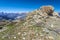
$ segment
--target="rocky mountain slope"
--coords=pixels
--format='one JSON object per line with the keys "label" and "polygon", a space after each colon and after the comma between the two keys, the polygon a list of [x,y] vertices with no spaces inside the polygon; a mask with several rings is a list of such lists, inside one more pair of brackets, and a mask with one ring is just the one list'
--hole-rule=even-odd
{"label": "rocky mountain slope", "polygon": [[[60,40],[60,17],[57,12],[55,12],[53,7],[51,6],[44,6],[40,7],[40,8],[26,14],[28,15],[26,16],[25,20],[21,21],[23,20],[15,20],[11,23],[9,25],[5,25],[7,28],[7,30],[0,32],[0,39],[3,40]],[[15,21],[19,21],[15,23],[16,24],[12,23]]]}
{"label": "rocky mountain slope", "polygon": [[[52,6],[42,6],[40,9],[37,9],[37,10],[32,11],[32,12],[28,13],[27,17],[26,17],[26,22],[24,23],[24,26],[30,27],[29,26],[33,26],[33,27],[36,26],[36,27],[39,27],[42,28],[42,30],[39,30],[43,32],[46,33],[45,35],[43,34],[43,36],[51,35],[47,37],[50,37],[50,38],[45,38],[45,37],[42,37],[46,39],[41,39],[41,40],[58,40],[56,35],[58,35],[58,36],[60,35],[60,31],[59,30],[60,30],[60,17],[57,12],[54,11],[54,8]],[[47,34],[47,33],[49,33]],[[38,40],[36,39],[36,40]],[[51,37],[50,36],[51,36]],[[39,39],[40,40],[40,39]]]}
{"label": "rocky mountain slope", "polygon": [[[29,12],[26,18],[26,22],[27,24],[25,25],[30,26],[35,25],[41,27],[39,26],[43,26],[47,28],[57,28],[55,30],[58,28],[59,28],[60,24],[59,26],[60,22],[60,17],[57,12],[54,12],[54,10],[52,6],[44,6],[39,9],[34,11],[33,10],[30,14]],[[51,26],[52,26],[53,27],[51,27]]]}

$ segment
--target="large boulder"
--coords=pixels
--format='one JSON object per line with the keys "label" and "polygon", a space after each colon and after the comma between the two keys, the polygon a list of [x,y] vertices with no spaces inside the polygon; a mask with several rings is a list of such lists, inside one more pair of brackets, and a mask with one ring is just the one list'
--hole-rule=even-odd
{"label": "large boulder", "polygon": [[43,6],[39,9],[44,13],[47,13],[49,15],[53,15],[54,10],[53,6]]}

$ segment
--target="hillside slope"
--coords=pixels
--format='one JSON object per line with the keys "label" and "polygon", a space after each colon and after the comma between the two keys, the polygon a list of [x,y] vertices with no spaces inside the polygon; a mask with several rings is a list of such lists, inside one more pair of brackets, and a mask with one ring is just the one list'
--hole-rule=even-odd
{"label": "hillside slope", "polygon": [[[28,13],[28,12],[26,17],[25,20],[22,21],[22,20],[17,20],[18,22],[16,22],[16,24],[13,23],[10,23],[9,25],[6,25],[7,28],[7,30],[0,32],[0,38],[1,40],[60,40],[60,31],[59,30],[60,30],[60,17],[57,12],[54,11],[54,8],[52,6],[42,6],[41,8],[38,9]],[[16,20],[15,21],[16,21]]]}

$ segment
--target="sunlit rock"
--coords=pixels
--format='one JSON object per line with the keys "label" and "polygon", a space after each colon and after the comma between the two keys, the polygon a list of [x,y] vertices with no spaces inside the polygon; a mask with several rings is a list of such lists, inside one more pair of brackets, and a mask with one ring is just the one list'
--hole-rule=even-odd
{"label": "sunlit rock", "polygon": [[48,14],[49,15],[53,15],[54,9],[52,6],[42,6],[41,9],[42,12],[44,13],[44,12]]}
{"label": "sunlit rock", "polygon": [[22,33],[18,32],[18,36],[19,35]]}
{"label": "sunlit rock", "polygon": [[25,40],[25,37],[21,38],[24,40]]}
{"label": "sunlit rock", "polygon": [[14,36],[14,39],[16,39],[16,36]]}
{"label": "sunlit rock", "polygon": [[51,36],[47,37],[51,40],[53,40],[55,39]]}
{"label": "sunlit rock", "polygon": [[51,25],[52,29],[54,26],[52,23]]}

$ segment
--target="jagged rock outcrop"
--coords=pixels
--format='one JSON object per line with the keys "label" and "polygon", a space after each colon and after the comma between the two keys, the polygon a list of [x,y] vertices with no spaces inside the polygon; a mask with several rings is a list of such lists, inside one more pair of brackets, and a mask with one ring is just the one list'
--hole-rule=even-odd
{"label": "jagged rock outcrop", "polygon": [[54,8],[51,6],[42,6],[41,9],[42,12],[44,13],[44,12],[48,14],[48,15],[52,15],[54,11]]}
{"label": "jagged rock outcrop", "polygon": [[[58,28],[60,28],[59,26],[60,26],[59,24],[60,24],[60,18],[57,12],[54,11],[54,8],[52,6],[42,6],[40,9],[35,10],[29,13],[28,14],[26,18],[26,22],[23,25],[29,27],[30,26],[42,27],[44,31],[44,28],[47,28],[45,29],[45,32],[49,32],[49,34],[48,35],[51,35],[53,37],[52,39],[46,39],[46,40],[55,40],[55,39],[58,40],[58,39],[56,39],[57,36],[56,35],[58,35],[59,36],[60,31],[58,31]],[[40,39],[43,40],[43,39]],[[55,38],[53,39],[53,38]],[[47,35],[47,34],[46,34]],[[55,35],[54,35],[55,34]],[[49,36],[48,36],[49,37]]]}
{"label": "jagged rock outcrop", "polygon": [[[47,22],[47,19],[53,18],[51,19],[57,18],[57,15],[59,17],[58,13],[54,12],[54,8],[51,6],[42,6],[41,9],[36,10],[31,12],[32,13],[28,13],[28,17],[27,15],[26,20],[28,22],[31,22],[32,20],[33,24],[41,22]],[[33,23],[33,21],[34,21],[34,22]],[[29,24],[30,23],[28,23],[28,24]]]}

